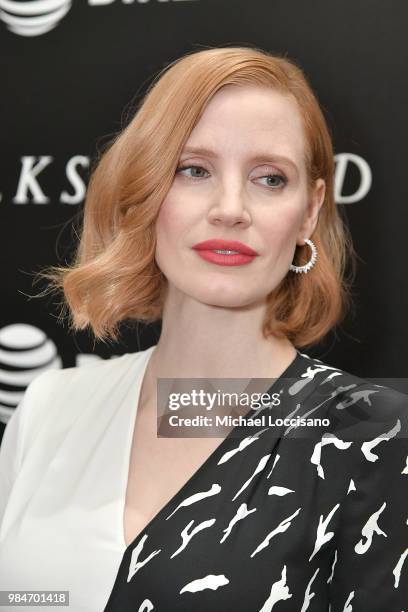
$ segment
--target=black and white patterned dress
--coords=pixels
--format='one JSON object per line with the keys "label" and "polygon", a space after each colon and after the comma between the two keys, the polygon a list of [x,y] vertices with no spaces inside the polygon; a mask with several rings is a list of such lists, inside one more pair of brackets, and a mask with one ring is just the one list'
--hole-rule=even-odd
{"label": "black and white patterned dress", "polygon": [[273,386],[280,392],[282,414],[288,417],[327,418],[331,425],[311,428],[282,425],[279,431],[270,426],[235,428],[126,549],[104,612],[234,612],[403,612],[408,610],[408,452],[407,439],[408,395],[352,375],[298,351],[295,359]]}

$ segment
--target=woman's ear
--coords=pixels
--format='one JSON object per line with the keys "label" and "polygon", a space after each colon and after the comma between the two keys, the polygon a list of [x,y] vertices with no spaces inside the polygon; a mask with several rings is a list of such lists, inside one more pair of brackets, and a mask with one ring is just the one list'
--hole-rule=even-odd
{"label": "woman's ear", "polygon": [[303,244],[305,238],[309,238],[313,233],[317,224],[320,209],[324,201],[326,189],[326,184],[322,178],[317,179],[304,214],[303,221],[298,234],[298,240]]}

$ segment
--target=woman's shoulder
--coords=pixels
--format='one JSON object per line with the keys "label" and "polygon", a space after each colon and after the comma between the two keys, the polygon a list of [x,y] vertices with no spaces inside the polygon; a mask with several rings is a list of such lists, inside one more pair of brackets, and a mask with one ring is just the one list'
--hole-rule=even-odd
{"label": "woman's shoulder", "polygon": [[76,410],[80,410],[85,405],[97,405],[107,395],[113,399],[115,393],[120,393],[123,387],[137,383],[143,369],[143,357],[147,351],[139,351],[135,353],[126,353],[120,356],[107,359],[99,359],[82,365],[59,369],[54,368],[46,370],[34,378],[27,387],[21,401],[20,411],[29,412],[67,412],[73,415]]}
{"label": "woman's shoulder", "polygon": [[100,359],[83,365],[59,369],[50,369],[46,370],[34,378],[27,387],[7,426],[16,427],[17,423],[27,431],[33,434],[42,426],[51,427],[55,425],[68,427],[85,408],[89,411],[98,412],[101,404],[109,397],[114,409],[115,401],[115,396],[122,397],[124,392],[129,389],[137,383],[143,370],[143,357],[147,351],[140,351],[136,353],[126,353],[120,356],[107,359]]}
{"label": "woman's shoulder", "polygon": [[330,415],[336,427],[337,431],[342,430],[358,439],[388,433],[392,436],[408,438],[408,395],[395,388],[383,383],[383,379],[370,379],[359,376],[339,367],[333,366],[318,358],[302,355],[306,358],[304,377],[314,379],[313,394],[319,401],[326,401],[329,407]]}
{"label": "woman's shoulder", "polygon": [[142,364],[143,357],[146,353],[146,350],[130,353],[125,353],[120,356],[113,356],[109,358],[98,358],[80,365],[58,369],[54,368],[48,369],[36,376],[26,389],[26,393],[44,396],[43,394],[58,390],[62,387],[67,388],[71,386],[79,390],[84,388],[89,389],[96,383],[103,383],[107,386],[110,384],[118,384],[125,373],[134,366],[135,377],[141,369],[137,366]]}

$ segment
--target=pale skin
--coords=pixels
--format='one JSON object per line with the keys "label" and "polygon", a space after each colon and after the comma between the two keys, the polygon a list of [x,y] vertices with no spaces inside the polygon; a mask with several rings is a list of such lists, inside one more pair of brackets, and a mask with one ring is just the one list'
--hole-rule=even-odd
{"label": "pale skin", "polygon": [[[316,181],[312,195],[308,196],[302,119],[295,101],[267,87],[227,85],[215,94],[185,144],[178,166],[190,166],[176,173],[173,183],[161,207],[156,226],[157,236],[156,261],[168,281],[168,292],[162,319],[162,333],[149,361],[143,380],[132,443],[124,518],[125,541],[128,546],[150,521],[190,478],[222,441],[222,438],[173,438],[157,437],[156,378],[278,378],[296,356],[296,351],[289,339],[263,338],[261,331],[267,296],[289,272],[296,247],[312,236],[325,195],[325,183],[321,178]],[[197,243],[212,238],[221,238],[242,241],[260,254],[248,266],[221,266],[202,260],[191,247]],[[212,155],[189,151],[192,147],[212,150]],[[293,162],[278,160],[276,156],[284,156]],[[283,176],[286,183],[273,174]]]}

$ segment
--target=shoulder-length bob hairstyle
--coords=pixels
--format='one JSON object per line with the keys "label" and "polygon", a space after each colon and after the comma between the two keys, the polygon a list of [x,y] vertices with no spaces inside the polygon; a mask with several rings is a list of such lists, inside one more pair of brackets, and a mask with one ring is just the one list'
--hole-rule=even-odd
{"label": "shoulder-length bob hairstyle", "polygon": [[[155,223],[162,203],[173,181],[183,147],[206,106],[217,91],[226,84],[267,86],[295,99],[302,117],[306,141],[305,160],[309,190],[320,176],[326,182],[326,194],[312,238],[318,250],[318,261],[308,274],[288,273],[278,286],[267,296],[267,306],[262,331],[265,338],[271,335],[286,336],[297,348],[315,344],[345,316],[351,297],[350,286],[345,275],[349,255],[354,275],[354,251],[349,230],[341,218],[334,200],[334,155],[331,136],[320,106],[303,72],[294,62],[253,47],[216,47],[192,52],[166,66],[153,79],[130,121],[108,144],[92,170],[86,196],[79,241],[72,266],[52,266],[39,273],[50,281],[49,287],[63,290],[63,311],[68,305],[71,315],[71,328],[75,331],[90,327],[97,340],[117,340],[119,323],[128,319],[151,323],[162,318],[167,281],[155,261]],[[309,246],[296,247],[295,259],[297,264],[306,262],[310,256]]]}

